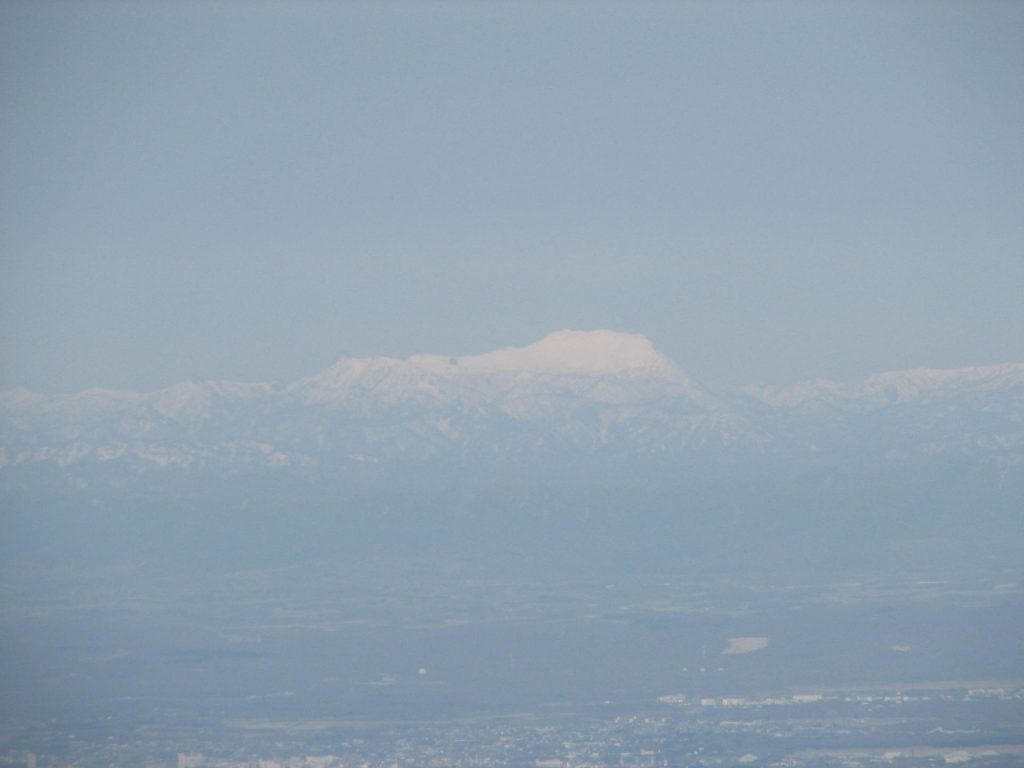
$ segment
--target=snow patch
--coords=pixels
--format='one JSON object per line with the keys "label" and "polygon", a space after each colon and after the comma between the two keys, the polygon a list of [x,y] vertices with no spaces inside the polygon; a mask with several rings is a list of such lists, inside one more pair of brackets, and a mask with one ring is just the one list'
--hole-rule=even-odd
{"label": "snow patch", "polygon": [[768,637],[736,637],[734,638],[728,638],[728,646],[722,650],[722,655],[735,655],[751,653],[764,649],[768,644]]}

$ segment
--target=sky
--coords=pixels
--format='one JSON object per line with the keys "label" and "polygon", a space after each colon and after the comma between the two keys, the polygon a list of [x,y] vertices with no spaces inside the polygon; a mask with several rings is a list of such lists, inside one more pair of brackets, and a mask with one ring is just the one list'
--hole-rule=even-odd
{"label": "sky", "polygon": [[348,355],[473,354],[534,341],[554,330],[607,328],[643,334],[694,377],[715,384],[786,383],[813,377],[851,379],[886,370],[1024,361],[1024,4],[1012,2],[723,2],[577,3],[51,2],[0,3],[0,387],[59,392],[94,387],[154,389],[189,378],[291,382]]}

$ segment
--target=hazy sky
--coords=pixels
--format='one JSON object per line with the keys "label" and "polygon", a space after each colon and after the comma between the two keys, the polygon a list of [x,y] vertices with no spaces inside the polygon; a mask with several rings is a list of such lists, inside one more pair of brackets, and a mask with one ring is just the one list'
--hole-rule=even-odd
{"label": "hazy sky", "polygon": [[287,381],[320,370],[342,354],[471,353],[530,341],[559,328],[611,328],[642,333],[694,375],[714,383],[786,382],[813,376],[846,377],[918,365],[945,367],[1024,360],[1024,3],[381,3],[211,2],[4,2],[0,12],[0,386],[59,391],[95,386],[154,388],[190,377]]}

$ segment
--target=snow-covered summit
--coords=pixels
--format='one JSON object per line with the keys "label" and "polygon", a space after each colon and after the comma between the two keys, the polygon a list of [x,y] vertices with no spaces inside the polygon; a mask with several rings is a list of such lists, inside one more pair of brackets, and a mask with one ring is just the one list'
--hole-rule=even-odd
{"label": "snow-covered summit", "polygon": [[548,374],[586,374],[590,375],[661,374],[677,373],[676,367],[667,357],[656,351],[650,341],[641,335],[629,334],[608,330],[587,331],[561,330],[525,347],[510,347],[475,356],[444,358],[433,356],[414,356],[409,362],[425,364],[430,367],[438,361],[466,372],[490,373],[494,372]]}
{"label": "snow-covered summit", "polygon": [[613,377],[668,379],[680,384],[690,384],[685,376],[669,358],[655,350],[651,342],[643,336],[607,330],[588,331],[560,330],[524,347],[510,347],[477,355],[458,356],[419,354],[403,360],[389,357],[343,358],[335,365],[309,379],[297,382],[292,387],[296,390],[327,387],[333,389],[364,386],[371,381],[376,388],[386,382],[386,386],[423,387],[427,379],[439,382],[482,377],[560,376]]}
{"label": "snow-covered summit", "polygon": [[573,390],[585,399],[624,402],[664,397],[684,397],[708,407],[718,404],[700,385],[690,380],[669,358],[655,350],[650,341],[643,336],[607,330],[589,331],[561,330],[525,347],[510,347],[478,355],[456,356],[422,354],[403,359],[383,357],[367,358],[345,358],[321,373],[291,385],[290,392],[305,403],[349,403],[354,404],[416,402],[421,404],[451,402],[482,404],[515,401],[520,405],[539,396],[561,397]]}

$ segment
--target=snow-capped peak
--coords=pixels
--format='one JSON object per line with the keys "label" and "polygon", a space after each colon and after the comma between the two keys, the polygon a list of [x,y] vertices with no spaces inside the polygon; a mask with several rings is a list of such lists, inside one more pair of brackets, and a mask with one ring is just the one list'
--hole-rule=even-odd
{"label": "snow-capped peak", "polygon": [[636,373],[668,373],[676,371],[675,365],[666,357],[655,350],[650,341],[643,336],[607,330],[589,331],[561,330],[525,347],[511,347],[476,356],[455,358],[459,368],[466,371],[543,373],[548,374],[587,374],[594,375]]}
{"label": "snow-capped peak", "polygon": [[707,393],[683,374],[670,359],[655,350],[651,342],[642,336],[605,330],[593,331],[561,330],[525,347],[511,347],[478,355],[452,356],[421,354],[402,360],[391,358],[343,358],[338,364],[311,378],[294,383],[289,390],[307,402],[363,401],[370,391],[377,402],[416,400],[438,401],[448,398],[477,400],[489,393],[499,399],[510,396],[509,386],[527,387],[548,386],[543,382],[552,377],[559,379],[574,378],[580,386],[599,380],[638,383],[644,382],[670,388],[675,396],[685,391],[690,399],[711,402]]}

